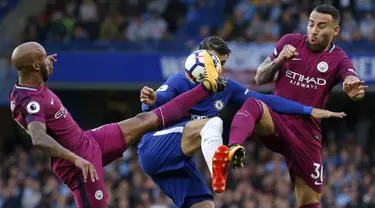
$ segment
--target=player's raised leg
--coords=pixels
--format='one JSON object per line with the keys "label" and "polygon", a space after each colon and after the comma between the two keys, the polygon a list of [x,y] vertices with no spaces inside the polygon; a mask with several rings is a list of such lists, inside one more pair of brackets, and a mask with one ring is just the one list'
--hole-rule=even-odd
{"label": "player's raised leg", "polygon": [[205,77],[200,85],[176,97],[164,105],[150,112],[141,113],[132,118],[118,123],[124,135],[127,144],[131,144],[139,140],[143,134],[156,130],[164,128],[176,122],[187,115],[189,110],[198,103],[210,95],[210,92],[215,92],[222,89],[222,86],[218,82],[218,75],[212,58],[208,53],[204,53],[205,73]]}
{"label": "player's raised leg", "polygon": [[260,101],[255,99],[247,99],[247,100],[233,118],[231,126],[228,147],[229,145],[229,153],[228,157],[233,167],[236,171],[239,167],[243,167],[243,160],[245,156],[245,150],[242,145],[246,139],[251,135],[254,129],[256,122],[260,121],[260,120],[264,115],[264,110],[266,109],[265,115],[270,117],[269,121],[271,126],[271,132],[268,133],[273,134],[273,125],[272,120],[267,107]]}
{"label": "player's raised leg", "polygon": [[238,168],[243,166],[242,162],[245,156],[245,149],[241,146],[244,142],[252,133],[255,127],[259,134],[264,135],[272,135],[274,132],[274,128],[273,121],[267,106],[262,102],[253,98],[248,98],[245,102],[241,108],[236,114],[232,121],[229,140],[229,148],[223,145],[217,148],[213,158],[213,172],[215,173],[212,182],[213,189],[218,193],[223,192],[225,188],[227,172],[227,166],[222,164],[227,164],[229,159],[234,169],[238,169]]}
{"label": "player's raised leg", "polygon": [[[200,132],[201,140],[201,149],[212,178],[218,182],[212,182],[212,185],[217,184],[211,187],[216,191],[217,187],[221,186],[225,187],[225,184],[222,183],[227,181],[221,177],[226,177],[226,171],[222,173],[217,173],[218,168],[214,167],[213,169],[213,165],[222,167],[224,168],[218,170],[225,170],[228,164],[228,148],[225,146],[223,146],[222,131],[223,133],[223,123],[220,118],[216,117],[208,121],[205,125]],[[215,164],[212,162],[215,161]]]}
{"label": "player's raised leg", "polygon": [[212,196],[196,166],[192,156],[200,148],[201,133],[202,129],[206,128],[210,121],[218,121],[222,125],[222,121],[217,117],[212,119],[205,119],[179,123],[171,127],[159,131],[146,134],[142,139],[138,147],[138,154],[141,165],[144,170],[162,190],[168,196],[173,200],[177,207],[213,208]]}
{"label": "player's raised leg", "polygon": [[[217,144],[222,145],[223,143],[222,135],[223,129],[223,121],[219,117],[215,117],[210,119],[204,119],[191,121],[187,123],[184,129],[184,133],[182,136],[181,148],[183,152],[186,156],[191,157],[197,152],[201,146],[201,143],[208,143],[216,146]],[[208,165],[210,172],[212,172],[210,165]],[[202,154],[206,157],[204,150]]]}
{"label": "player's raised leg", "polygon": [[[204,157],[208,168],[213,178],[218,178],[219,182],[224,180],[219,177],[224,174],[213,172],[213,166],[212,161],[215,160],[214,155],[215,151],[218,147],[223,145],[223,140],[222,136],[223,130],[223,121],[218,117],[213,117],[215,118],[207,119],[195,120],[187,123],[184,128],[184,132],[181,139],[181,149],[185,156],[192,157],[196,153],[199,148],[201,148]],[[227,167],[228,162],[228,158],[226,157],[220,162],[215,162],[215,164]],[[214,186],[213,189],[217,189]],[[222,185],[225,187],[225,184]]]}

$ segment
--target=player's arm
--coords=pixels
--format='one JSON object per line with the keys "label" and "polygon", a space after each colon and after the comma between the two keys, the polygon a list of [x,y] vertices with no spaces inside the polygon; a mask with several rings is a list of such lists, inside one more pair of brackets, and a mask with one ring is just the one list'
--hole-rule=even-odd
{"label": "player's arm", "polygon": [[46,125],[43,123],[39,121],[33,121],[28,124],[27,128],[32,140],[33,146],[45,152],[50,156],[55,158],[59,158],[71,161],[71,162],[75,162],[79,157],[75,154],[69,150],[63,147],[51,137],[46,133]]}
{"label": "player's arm", "polygon": [[278,71],[281,66],[281,64],[276,61],[278,60],[273,60],[269,57],[268,57],[258,66],[257,71],[255,78],[255,82],[259,85],[261,85],[272,81],[275,76],[276,72]]}
{"label": "player's arm", "polygon": [[155,91],[151,88],[146,86],[142,88],[140,96],[140,100],[142,103],[142,111],[149,111],[161,106],[168,102],[178,95],[178,86],[184,82],[187,82],[183,78],[178,75],[173,75],[162,85]]}
{"label": "player's arm", "polygon": [[364,85],[365,83],[364,81],[359,78],[356,72],[353,64],[349,58],[345,57],[340,63],[339,67],[338,76],[338,80],[342,82],[343,82],[343,90],[352,100],[356,101],[361,99],[364,98],[365,94],[365,90],[369,87]]}
{"label": "player's arm", "polygon": [[256,84],[261,85],[272,81],[275,76],[276,73],[280,68],[284,62],[296,56],[298,56],[298,54],[293,46],[289,45],[291,37],[291,35],[285,35],[278,41],[276,45],[273,53],[267,58],[258,66],[257,71],[255,78]]}
{"label": "player's arm", "polygon": [[292,114],[311,115],[314,107],[303,105],[297,102],[292,101],[278,96],[262,94],[251,90],[246,89],[246,88],[233,80],[229,80],[227,88],[229,88],[232,94],[231,98],[236,104],[241,105],[249,98],[254,98],[262,101],[266,104],[270,106],[273,110],[279,113]]}
{"label": "player's arm", "polygon": [[82,169],[85,183],[87,180],[89,174],[92,181],[98,180],[98,176],[96,172],[95,167],[89,162],[80,157],[62,146],[56,141],[46,133],[46,125],[42,122],[37,120],[33,120],[28,124],[27,128],[32,140],[33,146],[48,154],[51,157],[64,159],[73,162],[78,168]]}

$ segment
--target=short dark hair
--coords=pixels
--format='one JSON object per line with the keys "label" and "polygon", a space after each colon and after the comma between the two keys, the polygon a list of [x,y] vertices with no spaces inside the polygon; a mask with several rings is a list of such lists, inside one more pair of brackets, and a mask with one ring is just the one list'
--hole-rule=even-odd
{"label": "short dark hair", "polygon": [[340,23],[340,12],[334,6],[327,4],[323,4],[314,8],[314,9],[312,10],[317,12],[331,15],[333,20],[338,24]]}
{"label": "short dark hair", "polygon": [[222,55],[230,54],[231,52],[230,48],[229,47],[221,37],[217,36],[212,36],[205,38],[200,44],[199,49],[202,50],[213,50]]}

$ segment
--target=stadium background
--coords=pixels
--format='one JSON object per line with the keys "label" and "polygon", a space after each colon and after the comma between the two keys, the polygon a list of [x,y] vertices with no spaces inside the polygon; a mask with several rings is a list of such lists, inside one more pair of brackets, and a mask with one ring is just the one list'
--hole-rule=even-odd
{"label": "stadium background", "polygon": [[[11,118],[7,95],[16,78],[14,69],[10,66],[9,57],[13,47],[23,41],[35,40],[43,43],[49,53],[58,53],[54,73],[48,84],[55,90],[78,123],[85,129],[93,128],[105,123],[118,121],[134,115],[140,111],[139,90],[144,85],[157,87],[170,75],[182,69],[185,58],[205,36],[219,35],[226,39],[233,50],[225,69],[225,75],[239,81],[250,88],[267,93],[272,92],[273,84],[260,88],[254,85],[253,78],[256,66],[273,50],[273,45],[284,33],[305,32],[308,14],[315,5],[322,3],[331,3],[340,8],[342,32],[336,43],[345,50],[352,59],[361,78],[365,79],[370,86],[365,99],[356,103],[348,99],[337,86],[327,104],[328,109],[347,112],[348,116],[345,120],[327,120],[323,122],[324,138],[323,150],[325,181],[322,207],[375,207],[374,129],[375,83],[375,19],[375,0],[340,0],[334,1],[308,0],[154,0],[0,0],[0,150],[0,207],[19,208],[49,207],[53,208],[74,207],[69,190],[57,180],[50,170],[48,157],[35,149],[30,149],[32,143]],[[253,138],[246,145],[248,157],[245,168],[235,173],[231,172],[227,192],[214,195],[216,207],[240,208],[296,207],[286,168],[282,158],[266,149]],[[113,207],[156,208],[173,207],[173,203],[157,188],[141,170],[134,147],[124,153],[123,158],[106,167],[106,180]],[[236,106],[230,106],[221,113],[225,126],[224,139],[228,138],[228,131]],[[199,152],[196,161],[210,186],[208,171]]]}

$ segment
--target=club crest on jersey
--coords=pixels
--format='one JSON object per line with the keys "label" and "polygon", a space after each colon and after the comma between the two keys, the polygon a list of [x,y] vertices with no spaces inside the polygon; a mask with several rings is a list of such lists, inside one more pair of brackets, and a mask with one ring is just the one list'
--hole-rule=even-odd
{"label": "club crest on jersey", "polygon": [[224,104],[223,101],[219,100],[216,100],[214,103],[214,107],[218,110],[222,110],[224,108]]}
{"label": "club crest on jersey", "polygon": [[323,62],[318,63],[317,68],[319,72],[324,73],[328,71],[329,67],[328,63],[323,61]]}
{"label": "club crest on jersey", "polygon": [[168,85],[163,85],[159,87],[156,91],[161,92],[166,91],[168,89]]}
{"label": "club crest on jersey", "polygon": [[35,101],[30,101],[32,102],[29,102],[26,108],[27,112],[30,114],[34,114],[39,112],[40,110],[40,105],[39,103]]}
{"label": "club crest on jersey", "polygon": [[103,198],[103,192],[101,190],[97,190],[95,193],[95,198],[98,200],[102,200]]}

